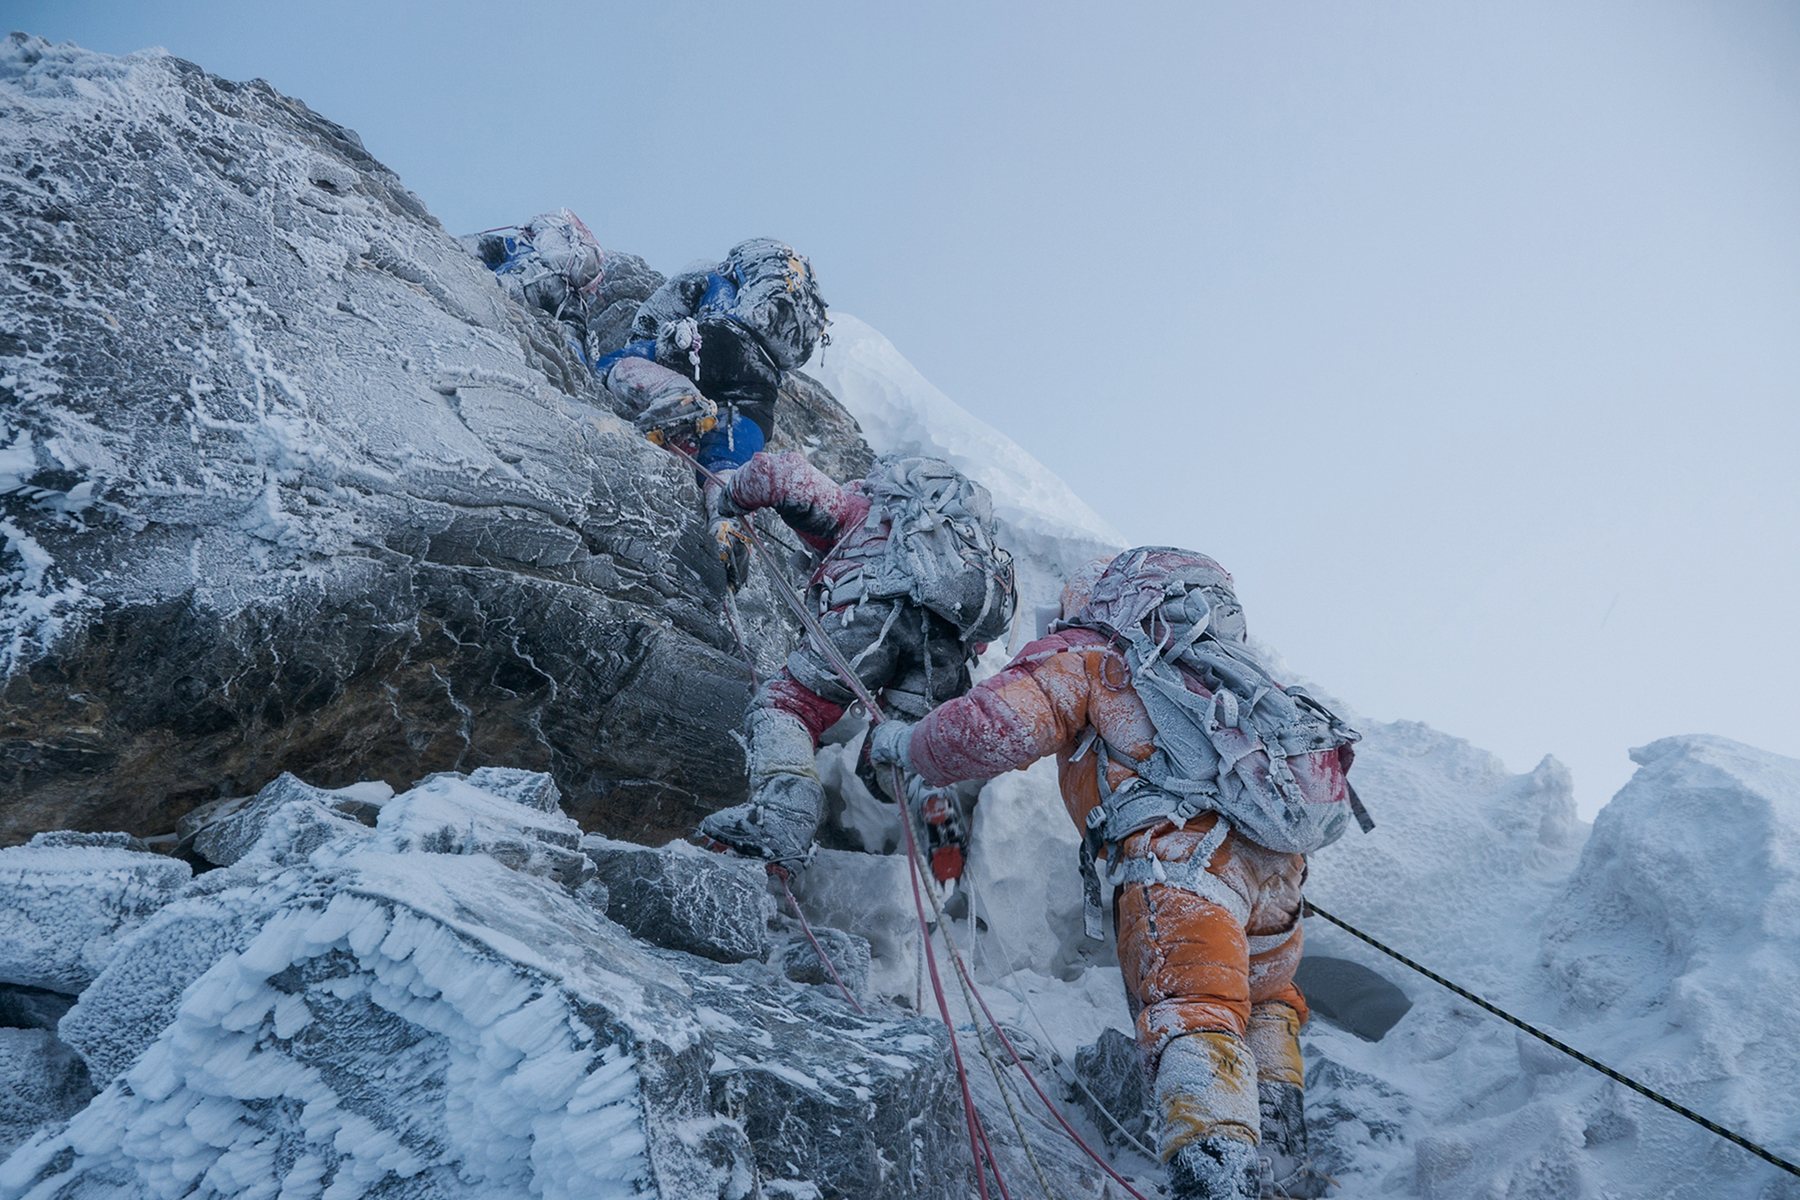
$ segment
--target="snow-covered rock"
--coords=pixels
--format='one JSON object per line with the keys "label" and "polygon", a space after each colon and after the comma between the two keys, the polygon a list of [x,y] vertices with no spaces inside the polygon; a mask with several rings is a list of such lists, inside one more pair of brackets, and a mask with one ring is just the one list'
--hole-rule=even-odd
{"label": "snow-covered rock", "polygon": [[872,951],[867,939],[859,935],[832,928],[815,928],[811,931],[819,943],[817,950],[802,934],[797,932],[771,957],[789,979],[802,983],[835,988],[839,982],[854,996],[866,998],[869,992]]}
{"label": "snow-covered rock", "polygon": [[0,957],[0,982],[76,994],[99,973],[121,938],[176,896],[192,875],[184,862],[129,846],[122,835],[76,836],[43,833],[28,844],[0,850]]}
{"label": "snow-covered rock", "polygon": [[679,843],[656,849],[590,836],[581,840],[581,850],[592,863],[607,891],[606,915],[642,939],[656,945],[727,963],[766,957],[768,950],[767,926],[770,907],[765,872],[760,864],[716,855]]}
{"label": "snow-covered rock", "polygon": [[[574,824],[557,811],[549,778],[512,770],[433,777],[381,804],[376,825],[285,820],[316,808],[298,780],[233,866],[206,873],[124,940],[59,1028],[103,1090],[63,1125],[50,1124],[0,1168],[0,1195],[171,1194],[457,1197],[525,1195],[743,1197],[793,1184],[831,1195],[962,1197],[968,1168],[952,1151],[963,1125],[937,1025],[891,1008],[857,1017],[833,991],[796,984],[758,961],[727,965],[641,943],[587,902],[588,883],[562,877],[519,846],[555,845]],[[760,870],[695,852],[690,886],[754,884],[758,933],[768,917]]]}
{"label": "snow-covered rock", "polygon": [[753,1148],[765,1195],[851,1196],[885,1200],[919,1197],[964,1200],[971,1187],[960,1103],[941,1024],[916,1015],[904,1020],[857,1017],[833,990],[801,987],[787,992],[768,991],[761,967],[744,964],[686,975],[712,1042],[711,1093],[715,1110],[741,1122]]}
{"label": "snow-covered rock", "polygon": [[68,1118],[83,1107],[94,1093],[81,1059],[50,1032],[42,1029],[0,1027],[0,1161],[44,1125]]}
{"label": "snow-covered rock", "polygon": [[1142,1052],[1133,1036],[1111,1028],[1102,1030],[1098,1040],[1075,1053],[1074,1069],[1081,1086],[1075,1092],[1076,1103],[1084,1110],[1113,1150],[1124,1149],[1134,1138],[1140,1145],[1154,1145],[1156,1136],[1151,1127],[1152,1098]]}
{"label": "snow-covered rock", "polygon": [[[706,539],[691,470],[625,425],[543,314],[525,312],[349,132],[259,82],[233,84],[158,51],[116,58],[20,36],[0,43],[0,229],[21,284],[0,297],[0,707],[8,711],[8,803],[0,813],[0,844],[65,825],[164,833],[195,803],[256,792],[286,769],[323,788],[501,763],[555,774],[574,817],[615,834],[681,836],[707,811],[742,794],[742,758],[731,738],[748,695],[747,674],[719,615],[724,576]],[[855,425],[817,384],[796,382],[776,440],[857,449]],[[789,639],[787,621],[757,582],[744,597],[753,639],[778,659]]]}
{"label": "snow-covered rock", "polygon": [[[216,866],[231,866],[253,850],[277,815],[284,826],[280,840],[280,851],[301,858],[345,830],[346,822],[373,825],[381,804],[363,783],[333,790],[314,788],[286,771],[252,797],[234,798],[208,805],[184,817],[178,827],[183,843],[193,854]],[[392,790],[380,785],[390,797]]]}

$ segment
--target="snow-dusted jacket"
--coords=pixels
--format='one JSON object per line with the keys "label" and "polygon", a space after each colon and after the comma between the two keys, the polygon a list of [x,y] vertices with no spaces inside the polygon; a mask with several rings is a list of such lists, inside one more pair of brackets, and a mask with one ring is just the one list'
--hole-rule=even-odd
{"label": "snow-dusted jacket", "polygon": [[743,512],[772,508],[812,548],[827,556],[813,576],[814,586],[836,579],[852,565],[831,553],[837,547],[876,538],[886,540],[888,523],[880,520],[873,529],[867,528],[871,501],[858,482],[843,486],[810,464],[800,452],[759,453],[730,475],[730,503]]}
{"label": "snow-dusted jacket", "polygon": [[[1147,709],[1135,691],[1124,652],[1107,635],[1085,628],[1068,628],[1029,643],[1008,666],[961,697],[939,706],[915,725],[907,747],[908,766],[933,786],[992,777],[1055,754],[1065,807],[1079,828],[1086,830],[1090,813],[1101,801],[1097,764],[1104,762],[1110,793],[1125,789],[1138,774],[1136,765],[1152,756],[1155,731]],[[1352,755],[1348,746],[1285,758],[1308,794],[1349,804],[1345,771]],[[1258,750],[1239,768],[1267,774],[1267,752]],[[1202,698],[1212,695],[1192,672],[1181,671],[1188,688]],[[1098,742],[1111,750],[1102,758],[1094,747]]]}
{"label": "snow-dusted jacket", "polygon": [[729,500],[737,509],[772,508],[825,557],[810,581],[820,613],[847,609],[864,601],[906,599],[944,619],[966,645],[978,645],[1002,634],[1011,619],[1016,598],[1010,556],[994,544],[991,503],[984,489],[940,460],[920,457],[883,458],[868,478],[844,487],[815,469],[799,453],[758,454],[733,475]]}

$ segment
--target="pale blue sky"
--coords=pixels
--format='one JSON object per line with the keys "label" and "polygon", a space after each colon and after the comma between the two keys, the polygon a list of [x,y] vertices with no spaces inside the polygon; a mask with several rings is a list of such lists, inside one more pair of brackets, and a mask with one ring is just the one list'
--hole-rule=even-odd
{"label": "pale blue sky", "polygon": [[1420,718],[1499,752],[1518,770],[1550,751],[1569,763],[1590,812],[1630,774],[1625,748],[1676,732],[1714,732],[1800,755],[1800,482],[1800,6],[1771,2],[1041,5],[675,4],[585,5],[139,3],[11,3],[9,25],[112,52],[159,44],[229,78],[262,77],[353,129],[457,232],[508,222],[566,203],[609,245],[639,252],[667,271],[757,233],[786,237],[812,256],[830,301],[880,327],[936,384],[1035,452],[1133,540],[1184,543],[1213,553],[1237,574],[1254,627],[1318,682],[1373,716]]}

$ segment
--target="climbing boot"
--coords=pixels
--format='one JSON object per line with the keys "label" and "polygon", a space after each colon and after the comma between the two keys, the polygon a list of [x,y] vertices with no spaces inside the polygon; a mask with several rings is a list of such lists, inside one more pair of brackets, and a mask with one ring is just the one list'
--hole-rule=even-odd
{"label": "climbing boot", "polygon": [[1255,1059],[1242,1039],[1223,1031],[1202,1031],[1177,1037],[1164,1048],[1156,1067],[1154,1090],[1159,1126],[1159,1153],[1167,1166],[1174,1200],[1258,1200],[1260,1190],[1257,1140],[1259,1125]]}
{"label": "climbing boot", "polygon": [[1262,1196],[1268,1200],[1316,1200],[1327,1195],[1332,1180],[1314,1167],[1309,1154],[1301,1087],[1288,1083],[1265,1080],[1259,1083],[1259,1100],[1261,1127]]}
{"label": "climbing boot", "polygon": [[1259,1200],[1261,1193],[1258,1180],[1258,1151],[1255,1145],[1239,1137],[1222,1134],[1216,1134],[1187,1141],[1167,1161],[1171,1200]]}
{"label": "climbing boot", "polygon": [[801,865],[810,857],[814,836],[824,808],[824,790],[816,771],[812,736],[797,718],[776,708],[754,708],[747,719],[750,801],[715,812],[700,822],[699,837],[740,855],[788,865]]}

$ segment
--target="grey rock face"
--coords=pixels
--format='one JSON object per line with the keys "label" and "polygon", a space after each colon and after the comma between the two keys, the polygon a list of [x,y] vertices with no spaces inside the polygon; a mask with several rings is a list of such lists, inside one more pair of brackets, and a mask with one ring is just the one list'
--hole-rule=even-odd
{"label": "grey rock face", "polygon": [[638,255],[609,249],[605,252],[603,281],[587,322],[587,335],[590,352],[596,359],[621,348],[629,341],[632,323],[639,307],[663,282],[665,277]]}
{"label": "grey rock face", "polygon": [[81,1109],[94,1093],[81,1060],[49,1032],[41,1029],[0,1028],[0,1160],[44,1125],[67,1118]]}
{"label": "grey rock face", "polygon": [[85,987],[103,967],[119,939],[176,896],[192,875],[189,866],[178,860],[130,848],[106,838],[98,845],[83,844],[89,839],[53,836],[0,851],[0,954],[0,982],[73,994]]}
{"label": "grey rock face", "polygon": [[710,1074],[714,1109],[741,1123],[751,1142],[766,1194],[784,1194],[769,1187],[785,1181],[796,1194],[810,1182],[823,1195],[883,1200],[915,1197],[963,1200],[973,1189],[957,1087],[942,1025],[923,1017],[898,1020],[857,1017],[834,991],[799,989],[773,994],[749,985],[762,974],[754,965],[743,965],[690,975],[696,1001],[718,1016],[708,1022],[715,1054]]}
{"label": "grey rock face", "polygon": [[[865,999],[868,995],[872,962],[871,947],[868,940],[852,933],[830,928],[814,928],[813,933],[844,986],[855,996]],[[837,988],[826,964],[803,934],[795,932],[781,948],[778,960],[780,968],[787,977],[796,982]]]}
{"label": "grey rock face", "polygon": [[1076,1089],[1073,1099],[1086,1112],[1111,1148],[1117,1151],[1131,1144],[1126,1134],[1144,1144],[1153,1144],[1151,1133],[1152,1096],[1140,1049],[1134,1039],[1115,1029],[1105,1029],[1095,1043],[1077,1050],[1073,1069],[1086,1090]]}
{"label": "grey rock face", "polygon": [[[24,286],[0,296],[0,647],[0,845],[52,826],[163,832],[196,803],[254,793],[286,769],[324,788],[502,763],[551,773],[583,825],[651,841],[687,833],[702,814],[742,796],[742,761],[727,733],[741,720],[748,680],[719,617],[723,577],[707,545],[691,471],[623,425],[544,315],[525,312],[349,132],[260,83],[230,84],[168,55],[105,56],[17,37],[0,45],[0,229]],[[756,641],[784,642],[787,627],[766,608],[748,614]]]}
{"label": "grey rock face", "polygon": [[860,427],[822,384],[799,370],[786,373],[779,392],[774,433],[770,443],[776,449],[801,449],[815,466],[840,482],[864,478],[874,463],[874,455],[862,437]]}
{"label": "grey rock face", "polygon": [[726,963],[765,958],[768,948],[767,922],[770,908],[764,869],[758,864],[680,848],[652,849],[589,835],[581,844],[607,891],[606,915],[649,943]]}

